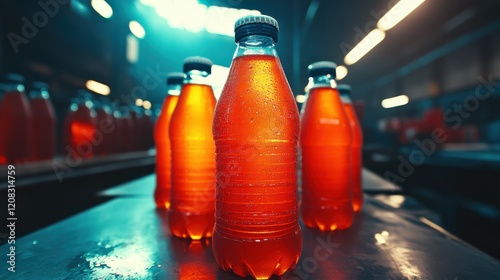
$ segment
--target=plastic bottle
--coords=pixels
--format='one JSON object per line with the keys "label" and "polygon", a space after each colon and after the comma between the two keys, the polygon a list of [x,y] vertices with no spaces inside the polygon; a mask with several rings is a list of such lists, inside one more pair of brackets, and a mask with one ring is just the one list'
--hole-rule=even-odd
{"label": "plastic bottle", "polygon": [[24,78],[17,74],[7,74],[4,86],[4,93],[0,105],[0,126],[2,130],[0,133],[0,146],[3,147],[0,156],[0,160],[2,164],[19,163],[24,163],[33,159],[32,149],[33,151],[32,110],[29,101],[25,93]]}
{"label": "plastic bottle", "polygon": [[362,129],[360,124],[350,96],[351,88],[349,85],[339,84],[338,87],[344,107],[344,109],[348,117],[351,128],[353,139],[351,147],[351,165],[352,195],[352,203],[354,212],[360,212],[362,208],[363,202],[362,177],[362,154],[363,138]]}
{"label": "plastic bottle", "polygon": [[134,151],[135,143],[135,137],[137,137],[136,127],[132,116],[128,107],[124,106],[120,108],[120,113],[121,117],[119,120],[122,131],[123,142],[122,149],[122,153],[128,153]]}
{"label": "plastic bottle", "polygon": [[156,122],[154,134],[156,149],[156,187],[154,197],[157,208],[161,208],[170,209],[171,170],[171,148],[169,134],[169,128],[172,114],[177,104],[185,75],[182,73],[171,73],[167,78],[168,95],[166,96],[162,106],[161,113]]}
{"label": "plastic bottle", "polygon": [[117,121],[106,98],[101,98],[100,100],[95,102],[96,106],[97,122],[96,138],[97,140],[95,147],[95,154],[98,155],[103,156],[112,154],[117,142],[121,141],[121,139],[116,139],[115,137],[117,126]]}
{"label": "plastic bottle", "polygon": [[299,116],[295,100],[283,70],[275,48],[278,37],[278,22],[269,16],[247,16],[239,19],[235,25],[235,36],[237,47],[228,78],[216,108],[214,119],[214,138],[216,145],[217,176],[216,199],[216,220],[213,239],[213,251],[218,264],[225,270],[231,270],[236,274],[243,277],[249,275],[258,279],[267,279],[273,275],[281,275],[295,266],[300,256],[302,247],[302,234],[298,219],[297,174],[297,144],[299,133]]}
{"label": "plastic bottle", "polygon": [[34,82],[29,94],[31,106],[33,114],[33,119],[32,124],[34,141],[33,142],[33,160],[38,161],[49,160],[53,159],[56,153],[56,114],[49,95],[47,84],[42,82]]}
{"label": "plastic bottle", "polygon": [[345,229],[351,226],[354,215],[352,200],[351,166],[350,161],[352,134],[348,117],[345,111],[334,79],[336,65],[332,62],[324,61],[311,64],[308,69],[313,82],[302,111],[300,137],[300,145],[302,153],[302,173],[301,216],[305,225],[312,228],[317,228],[322,231],[332,231],[338,229]]}
{"label": "plastic bottle", "polygon": [[72,100],[69,111],[65,119],[63,127],[63,153],[76,158],[85,159],[93,157],[95,153],[96,134],[97,124],[97,115],[95,110],[95,106],[91,99],[89,92],[82,90],[78,92],[77,97]]}
{"label": "plastic bottle", "polygon": [[150,149],[153,145],[154,141],[153,139],[154,129],[154,125],[152,117],[152,111],[149,109],[144,109],[142,113],[142,116],[141,123],[144,128],[144,132],[142,140],[141,150],[146,151]]}
{"label": "plastic bottle", "polygon": [[116,128],[115,131],[111,134],[113,134],[113,138],[115,142],[114,149],[113,147],[112,151],[113,154],[117,154],[121,153],[125,151],[125,135],[126,129],[125,125],[126,121],[122,120],[124,119],[121,112],[118,108],[114,108],[117,104],[113,103],[112,106],[112,112],[113,116],[116,121],[115,126],[116,124]]}
{"label": "plastic bottle", "polygon": [[139,108],[135,105],[131,105],[130,108],[130,116],[132,120],[134,129],[134,134],[133,132],[131,140],[132,142],[132,147],[131,151],[137,151],[141,150],[141,143],[143,135],[145,135],[144,127],[142,125],[142,115]]}
{"label": "plastic bottle", "polygon": [[191,57],[184,60],[184,70],[186,76],[177,105],[172,115],[169,131],[172,155],[172,171],[171,206],[168,213],[170,230],[174,236],[196,240],[211,237],[214,223],[215,162],[215,147],[212,135],[212,119],[216,102],[211,85],[207,84],[206,78],[211,72],[212,61],[198,57]]}

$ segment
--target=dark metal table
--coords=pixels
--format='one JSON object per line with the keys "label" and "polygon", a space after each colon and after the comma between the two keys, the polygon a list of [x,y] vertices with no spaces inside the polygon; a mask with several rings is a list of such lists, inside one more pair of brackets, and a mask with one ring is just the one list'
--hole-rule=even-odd
{"label": "dark metal table", "polygon": [[[8,272],[5,263],[8,246],[0,246],[1,264],[0,279],[222,279],[241,279],[236,276],[219,268],[212,255],[210,241],[190,242],[171,237],[164,214],[155,211],[152,196],[154,181],[151,175],[108,191],[100,195],[119,195],[117,198],[72,217],[16,240],[16,273]],[[351,229],[325,234],[303,227],[304,243],[302,255],[295,270],[283,276],[283,279],[500,279],[500,262],[479,251],[444,231],[425,216],[429,211],[414,211],[417,204],[413,203],[411,207],[404,207],[409,200],[403,196],[391,202],[390,198],[379,198],[367,195],[362,213],[357,216]],[[373,184],[373,180],[369,183],[365,178],[365,184]]]}

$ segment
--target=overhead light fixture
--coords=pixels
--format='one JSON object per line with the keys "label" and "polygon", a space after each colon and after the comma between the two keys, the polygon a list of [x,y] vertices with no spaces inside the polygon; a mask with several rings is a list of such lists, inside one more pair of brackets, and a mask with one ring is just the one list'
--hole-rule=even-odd
{"label": "overhead light fixture", "polygon": [[126,41],[126,57],[128,62],[132,64],[134,64],[138,62],[139,58],[139,41],[137,37],[131,34],[127,34]]}
{"label": "overhead light fixture", "polygon": [[249,15],[261,15],[260,11],[255,10],[239,9],[215,6],[208,6],[201,4],[196,0],[140,0],[140,3],[147,6],[153,7],[159,16],[167,20],[169,27],[181,29],[193,32],[198,32],[204,30],[210,33],[234,37],[234,22],[241,17]]}
{"label": "overhead light fixture", "polygon": [[348,74],[348,70],[347,67],[343,66],[344,65],[340,65],[336,67],[336,80],[340,80],[344,79],[347,75]]}
{"label": "overhead light fixture", "polygon": [[392,28],[407,16],[424,2],[426,0],[401,0],[395,5],[378,21],[377,26],[380,30],[386,31]]}
{"label": "overhead light fixture", "polygon": [[307,99],[305,95],[297,95],[296,98],[296,102],[301,104],[304,103],[305,103],[306,99]]}
{"label": "overhead light fixture", "polygon": [[385,109],[397,107],[405,105],[409,103],[409,97],[406,95],[402,95],[390,98],[389,98],[382,100],[381,104],[384,109],[385,107]]}
{"label": "overhead light fixture", "polygon": [[143,108],[147,110],[151,109],[152,105],[150,101],[146,100],[145,102],[144,100],[142,107],[143,105]]}
{"label": "overhead light fixture", "polygon": [[86,88],[89,90],[99,94],[104,95],[106,96],[110,94],[110,87],[102,83],[92,80],[88,80],[86,83]]}
{"label": "overhead light fixture", "polygon": [[129,24],[129,28],[132,34],[137,37],[137,38],[142,39],[144,38],[146,34],[145,30],[141,24],[136,21],[130,21]]}
{"label": "overhead light fixture", "polygon": [[137,106],[143,106],[144,102],[142,99],[136,99],[135,104]]}
{"label": "overhead light fixture", "polygon": [[210,6],[207,11],[206,24],[206,31],[213,34],[223,35],[227,36],[234,37],[234,24],[239,18],[250,15],[259,15],[262,13],[257,10],[237,9],[215,6]]}
{"label": "overhead light fixture", "polygon": [[103,17],[107,19],[113,16],[113,10],[111,6],[104,0],[91,0],[91,5],[96,12]]}
{"label": "overhead light fixture", "polygon": [[355,63],[365,55],[385,38],[385,32],[378,29],[374,29],[364,38],[345,56],[344,61],[347,65],[351,65]]}

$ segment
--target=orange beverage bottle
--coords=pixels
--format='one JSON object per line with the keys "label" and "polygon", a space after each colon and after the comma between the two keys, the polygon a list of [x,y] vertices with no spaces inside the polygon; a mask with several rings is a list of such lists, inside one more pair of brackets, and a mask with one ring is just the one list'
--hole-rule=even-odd
{"label": "orange beverage bottle", "polygon": [[132,150],[130,151],[137,151],[141,150],[141,144],[142,138],[144,134],[144,128],[142,125],[142,115],[139,109],[136,105],[131,105],[130,108],[130,116],[132,120],[134,129],[134,134],[133,132],[131,140],[132,142]]}
{"label": "orange beverage bottle", "polygon": [[137,138],[137,133],[136,128],[133,117],[132,116],[128,107],[121,107],[120,109],[121,115],[120,124],[122,129],[122,133],[124,138],[123,144],[123,148],[122,153],[126,153],[134,151],[135,139],[136,136]]}
{"label": "orange beverage bottle", "polygon": [[97,140],[95,148],[95,154],[98,155],[103,156],[112,154],[115,146],[118,141],[121,141],[121,139],[115,139],[114,136],[117,121],[114,116],[110,106],[109,105],[107,99],[103,98],[97,101],[95,101],[97,118],[97,129],[96,133],[99,133],[96,137]]}
{"label": "orange beverage bottle", "polygon": [[153,138],[154,130],[154,125],[152,117],[152,111],[149,109],[145,109],[142,113],[143,117],[142,118],[142,124],[144,127],[144,136],[142,139],[142,150],[146,151],[150,149],[153,146],[154,142]]}
{"label": "orange beverage bottle", "polygon": [[184,70],[186,76],[177,105],[172,115],[169,131],[171,144],[172,166],[171,205],[168,213],[169,227],[173,235],[178,237],[196,240],[211,237],[214,223],[215,163],[215,147],[212,135],[212,119],[216,102],[213,91],[206,78],[211,72],[212,62],[206,58],[196,57],[190,57],[184,61]]}
{"label": "orange beverage bottle", "polygon": [[115,130],[112,132],[113,136],[113,146],[112,153],[114,154],[118,154],[122,152],[123,152],[123,144],[124,138],[123,140],[124,135],[123,131],[124,129],[122,123],[122,113],[116,108],[112,108],[117,104],[112,103],[112,107],[111,108],[113,116],[115,126]]}
{"label": "orange beverage bottle", "polygon": [[336,65],[332,62],[323,61],[311,64],[308,68],[312,86],[308,94],[307,99],[302,109],[300,139],[300,145],[302,153],[302,173],[301,216],[305,225],[312,228],[317,228],[322,231],[332,231],[338,229],[345,229],[351,226],[354,216],[352,201],[351,165],[350,160],[352,136],[351,127],[334,80]]}
{"label": "orange beverage bottle", "polygon": [[363,202],[362,179],[362,154],[363,138],[362,129],[357,116],[350,96],[351,88],[349,85],[339,84],[338,89],[340,93],[341,99],[344,105],[344,109],[348,117],[351,128],[353,139],[351,147],[351,165],[352,195],[352,203],[354,212],[360,212],[362,208]]}
{"label": "orange beverage bottle", "polygon": [[32,149],[33,151],[32,122],[32,110],[28,99],[25,93],[24,82],[24,78],[17,74],[7,74],[4,88],[4,92],[2,100],[0,104],[0,122],[2,130],[0,133],[0,144],[3,148],[2,156],[0,154],[0,160],[2,164],[13,163],[24,163],[33,159]]}
{"label": "orange beverage bottle", "polygon": [[257,279],[267,279],[274,275],[281,275],[295,266],[300,256],[302,248],[302,234],[298,219],[297,172],[297,147],[299,132],[299,115],[293,95],[283,70],[275,48],[278,37],[278,22],[269,16],[248,16],[239,19],[235,25],[235,36],[237,47],[228,78],[216,108],[213,130],[216,147],[217,174],[215,223],[212,249],[218,264],[225,270],[231,270],[236,274],[243,277],[249,275]]}
{"label": "orange beverage bottle", "polygon": [[51,160],[55,156],[56,150],[56,118],[55,111],[50,98],[47,84],[42,82],[34,82],[29,94],[33,115],[33,120],[32,124],[33,130],[33,161]]}
{"label": "orange beverage bottle", "polygon": [[93,157],[95,153],[95,140],[97,125],[97,115],[95,110],[95,106],[91,99],[89,92],[82,90],[78,92],[78,93],[76,98],[72,100],[69,111],[66,117],[63,127],[63,153],[75,157],[84,159]]}
{"label": "orange beverage bottle", "polygon": [[167,83],[168,93],[163,103],[160,115],[157,120],[154,132],[154,136],[156,147],[156,187],[154,197],[157,208],[161,208],[170,209],[171,170],[171,148],[169,134],[169,129],[171,118],[178,101],[185,74],[183,73],[170,73],[167,78]]}

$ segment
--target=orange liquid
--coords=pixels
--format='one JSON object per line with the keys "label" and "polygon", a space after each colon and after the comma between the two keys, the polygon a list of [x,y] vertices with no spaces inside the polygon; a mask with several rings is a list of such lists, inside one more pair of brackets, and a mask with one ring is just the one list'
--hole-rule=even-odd
{"label": "orange liquid", "polygon": [[346,113],[348,117],[351,128],[353,139],[351,147],[351,163],[352,171],[351,169],[352,181],[352,203],[353,209],[356,213],[361,211],[362,206],[363,202],[362,179],[361,171],[362,169],[362,154],[363,138],[361,126],[359,122],[355,111],[353,105],[348,103],[344,103],[344,108]]}
{"label": "orange liquid", "polygon": [[235,58],[231,67],[229,77],[217,106],[214,118],[214,137],[216,145],[217,175],[216,202],[216,220],[213,239],[213,251],[218,264],[225,270],[231,270],[238,275],[244,277],[248,275],[258,279],[267,279],[273,275],[281,275],[296,265],[302,249],[302,235],[298,220],[297,175],[297,143],[299,131],[299,117],[296,104],[278,58],[270,55],[249,55]]}
{"label": "orange liquid", "polygon": [[172,115],[169,132],[171,144],[172,164],[171,207],[169,211],[169,226],[172,233],[178,237],[196,240],[207,237],[211,237],[214,223],[215,164],[215,147],[212,135],[212,119],[216,101],[211,87],[207,85],[184,84],[177,105]]}
{"label": "orange liquid", "polygon": [[352,135],[349,120],[341,102],[338,91],[332,88],[312,88],[302,113],[300,137],[300,144],[302,152],[302,189],[301,212],[302,219],[305,225],[312,228],[317,228],[323,231],[330,231],[351,227],[354,215],[352,204],[351,168],[350,161]]}
{"label": "orange liquid", "polygon": [[2,164],[13,163],[22,163],[30,161],[33,157],[32,150],[33,146],[32,127],[32,112],[30,104],[25,94],[17,91],[10,92],[6,92],[2,99],[0,106],[0,122],[2,131],[0,133],[0,142],[3,148],[3,155],[0,155],[0,160]]}
{"label": "orange liquid", "polygon": [[33,158],[35,161],[50,160],[55,156],[56,142],[56,118],[54,109],[49,99],[37,98],[31,100],[31,105],[33,113],[33,120],[32,124],[33,130]]}
{"label": "orange liquid", "polygon": [[170,209],[171,170],[171,150],[169,134],[169,127],[172,115],[177,104],[179,96],[167,96],[163,104],[161,113],[156,123],[154,137],[155,135],[156,151],[157,151],[156,158],[156,187],[154,197],[157,208],[163,208]]}
{"label": "orange liquid", "polygon": [[83,158],[84,159],[93,157],[95,150],[95,138],[97,122],[97,119],[89,108],[85,106],[79,106],[76,111],[71,111],[66,118],[64,130],[64,140],[66,144],[62,151],[66,154],[70,154],[75,157]]}

